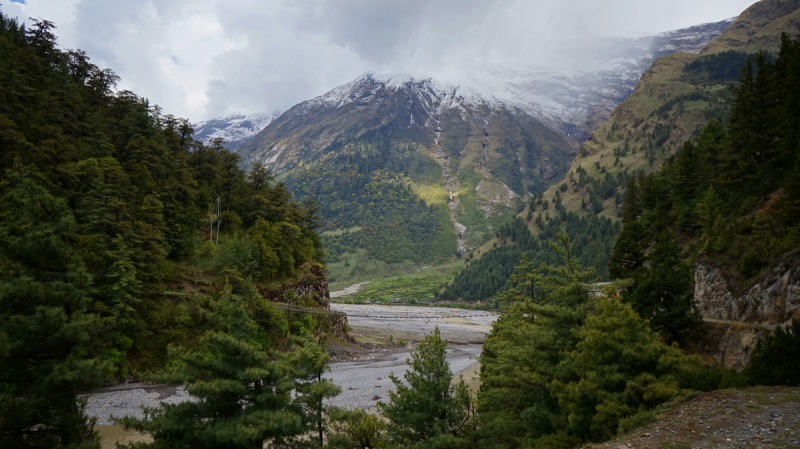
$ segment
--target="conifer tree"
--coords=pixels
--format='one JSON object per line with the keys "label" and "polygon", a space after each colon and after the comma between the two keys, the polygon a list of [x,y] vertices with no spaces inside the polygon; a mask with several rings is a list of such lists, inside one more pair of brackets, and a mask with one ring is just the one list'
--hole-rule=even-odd
{"label": "conifer tree", "polygon": [[392,443],[400,447],[453,447],[467,429],[472,419],[472,398],[463,379],[455,386],[451,385],[452,375],[446,357],[445,342],[437,326],[411,354],[408,364],[410,368],[405,374],[402,380],[394,375],[389,376],[397,390],[390,392],[389,403],[379,403],[380,412],[389,420],[388,433]]}
{"label": "conifer tree", "polygon": [[602,441],[614,435],[621,418],[647,410],[684,392],[677,381],[699,364],[699,358],[688,358],[676,344],[669,346],[660,341],[659,336],[652,331],[646,320],[640,318],[630,306],[615,298],[599,300],[597,312],[589,315],[584,326],[577,332],[579,340],[574,350],[568,353],[565,363],[566,369],[550,386],[562,410],[561,431],[584,440]]}
{"label": "conifer tree", "polygon": [[[700,317],[693,303],[693,271],[691,266],[681,255],[682,250],[675,240],[670,230],[662,230],[655,237],[646,257],[642,258],[640,268],[633,270],[625,270],[612,266],[614,273],[623,275],[633,280],[633,284],[625,290],[624,297],[638,314],[647,319],[655,330],[666,332],[673,338],[682,338],[696,329],[700,322]],[[622,239],[618,242],[616,254],[624,254]],[[629,223],[626,227],[636,228],[635,224]]]}
{"label": "conifer tree", "polygon": [[751,361],[744,372],[758,385],[777,385],[800,386],[800,321],[796,318],[785,328],[777,326],[773,333],[760,340],[752,354]]}
{"label": "conifer tree", "polygon": [[93,422],[84,415],[85,401],[78,400],[78,392],[97,385],[109,376],[110,367],[98,357],[92,346],[91,335],[108,328],[110,321],[99,316],[93,309],[92,278],[73,249],[71,240],[76,229],[74,218],[64,201],[51,195],[32,178],[42,174],[19,169],[7,171],[0,185],[0,270],[3,274],[0,278],[0,448],[99,448],[98,438],[92,429]]}
{"label": "conifer tree", "polygon": [[243,296],[233,295],[229,286],[223,296],[213,301],[202,314],[212,328],[201,337],[197,348],[189,349],[178,347],[172,349],[173,364],[161,380],[173,383],[183,383],[195,400],[176,404],[162,404],[159,408],[145,409],[145,419],[124,418],[119,421],[127,428],[150,433],[155,441],[149,444],[135,444],[130,447],[177,448],[262,448],[266,441],[281,445],[289,444],[303,434],[317,429],[318,415],[309,416],[308,406],[337,393],[337,389],[324,380],[313,385],[309,381],[316,378],[327,360],[311,339],[294,340],[298,347],[290,347],[288,352],[276,351],[277,342],[273,330],[260,324],[261,316],[271,320],[272,308],[250,288],[244,288]]}
{"label": "conifer tree", "polygon": [[[491,447],[512,448],[531,446],[544,436],[554,433],[554,420],[559,415],[558,403],[550,394],[549,385],[556,377],[565,352],[573,349],[576,342],[574,330],[581,326],[592,305],[586,283],[592,280],[593,270],[583,269],[572,254],[572,249],[567,236],[559,234],[557,242],[551,242],[551,247],[561,256],[563,265],[558,266],[542,265],[537,269],[527,266],[521,267],[521,275],[529,278],[529,282],[502,294],[503,302],[510,304],[493,326],[481,356],[481,388],[478,395],[478,412],[481,420],[480,435]],[[531,298],[530,284],[534,285],[534,297]]]}
{"label": "conifer tree", "polygon": [[613,254],[609,263],[609,273],[612,279],[635,279],[640,271],[642,270],[647,259],[646,252],[650,245],[651,241],[650,230],[638,220],[634,220],[626,223],[615,244]]}

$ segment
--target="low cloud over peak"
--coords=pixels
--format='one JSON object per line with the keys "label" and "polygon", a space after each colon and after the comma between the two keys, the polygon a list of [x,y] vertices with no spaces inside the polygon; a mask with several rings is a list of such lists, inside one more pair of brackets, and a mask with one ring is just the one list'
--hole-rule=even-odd
{"label": "low cloud over peak", "polygon": [[416,77],[456,78],[464,72],[478,72],[483,67],[503,67],[530,70],[540,67],[565,66],[580,67],[591,53],[586,50],[600,37],[646,35],[734,16],[750,5],[751,0],[676,0],[669,2],[654,0],[623,0],[612,2],[597,0],[541,0],[534,2],[522,0],[382,0],[259,1],[183,0],[112,2],[101,0],[27,0],[26,4],[0,0],[4,14],[22,18],[39,17],[56,22],[61,47],[85,49],[97,65],[114,69],[122,78],[121,88],[129,89],[162,106],[167,112],[197,120],[240,112],[259,112],[286,109],[299,102],[321,94],[366,72],[409,73]]}

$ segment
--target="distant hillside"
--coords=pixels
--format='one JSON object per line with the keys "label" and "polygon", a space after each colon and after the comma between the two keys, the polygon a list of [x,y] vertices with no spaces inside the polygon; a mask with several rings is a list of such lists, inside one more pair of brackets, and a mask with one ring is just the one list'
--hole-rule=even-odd
{"label": "distant hillside", "polygon": [[736,22],[717,38],[712,41],[701,51],[701,55],[713,54],[731,50],[749,53],[754,53],[760,50],[768,51],[774,54],[779,50],[781,32],[796,32],[800,22],[800,0],[767,0],[756,3],[742,13]]}
{"label": "distant hillside", "polygon": [[[728,120],[730,85],[737,81],[740,69],[747,57],[760,48],[775,53],[779,47],[781,32],[797,32],[796,24],[800,13],[800,0],[765,0],[755,4],[742,13],[725,32],[713,40],[698,54],[676,53],[660,57],[642,77],[632,95],[620,104],[611,115],[582,145],[565,178],[548,189],[541,197],[519,214],[518,218],[526,223],[532,235],[547,238],[582,216],[619,220],[625,184],[632,175],[640,171],[648,173],[657,169],[687,141],[698,135],[703,125],[712,119]],[[475,290],[467,280],[484,278],[482,264],[470,261],[445,294],[449,297],[457,297],[466,291]],[[477,260],[507,239],[492,240],[471,255]],[[611,254],[610,250],[596,261],[599,272],[603,273]],[[543,206],[556,204],[564,211],[557,213]]]}
{"label": "distant hillside", "polygon": [[[346,276],[359,277],[366,257],[388,264],[410,263],[417,267],[460,256],[468,248],[477,246],[490,237],[492,229],[507,221],[524,207],[524,199],[562,177],[578,146],[575,142],[519,110],[480,96],[467,97],[455,90],[428,80],[366,75],[319,98],[295,106],[273,122],[254,139],[242,146],[239,152],[252,163],[263,162],[302,200],[314,199],[319,203],[331,265],[355,265]],[[359,253],[362,260],[350,260]]]}
{"label": "distant hillside", "polygon": [[496,68],[466,74],[463,82],[456,83],[398,75],[367,74],[324,95],[296,105],[237,149],[248,164],[263,163],[301,200],[316,200],[321,209],[330,275],[337,281],[369,278],[406,271],[460,257],[479,247],[529,203],[531,198],[562,179],[587,131],[606,118],[614,106],[629,95],[640,75],[658,55],[682,50],[697,51],[729,25],[730,20],[639,39],[610,39],[596,42],[596,59],[587,60],[583,71],[565,73],[554,69],[519,71]]}

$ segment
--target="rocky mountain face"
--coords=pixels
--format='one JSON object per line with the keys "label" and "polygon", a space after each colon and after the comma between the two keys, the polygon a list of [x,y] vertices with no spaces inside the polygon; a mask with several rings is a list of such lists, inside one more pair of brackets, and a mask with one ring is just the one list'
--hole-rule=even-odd
{"label": "rocky mountain face", "polygon": [[[541,192],[563,178],[581,142],[596,125],[606,119],[615,106],[630,94],[642,74],[659,55],[677,51],[697,52],[730,24],[730,20],[639,39],[608,39],[595,42],[578,69],[556,64],[531,70],[492,67],[464,74],[459,82],[398,75],[366,74],[315,99],[298,104],[274,119],[254,137],[246,138],[258,125],[242,115],[197,126],[203,138],[231,136],[246,163],[264,163],[302,200],[315,199],[322,208],[323,225],[332,265],[353,261],[337,257],[366,249],[370,256],[387,263],[413,262],[414,267],[462,256],[491,238],[497,228],[521,210],[533,193]],[[419,223],[400,216],[397,205],[413,209]],[[383,255],[378,247],[412,247],[411,254],[393,250]],[[429,209],[422,212],[420,200]]]}
{"label": "rocky mountain face", "polygon": [[210,143],[215,139],[222,139],[226,147],[235,152],[241,144],[253,138],[256,134],[267,126],[272,120],[281,114],[275,111],[275,113],[233,114],[228,116],[201,122],[194,124],[196,139],[206,143]]}
{"label": "rocky mountain face", "polygon": [[[408,256],[419,264],[443,260],[460,254],[485,240],[494,228],[522,208],[522,200],[533,192],[542,190],[561,176],[578,148],[576,142],[516,107],[504,104],[489,96],[428,80],[367,74],[322,96],[295,106],[275,120],[254,139],[242,145],[238,150],[250,163],[263,162],[290,187],[299,199],[315,199],[322,207],[324,230],[334,232],[355,227],[369,229],[352,232],[402,234],[415,225],[426,229],[422,233],[437,241],[437,251],[415,260],[421,249]],[[433,214],[426,223],[411,224],[408,219],[380,207],[393,201],[419,209],[421,200],[429,210],[414,214]],[[443,234],[458,235],[447,243]]]}
{"label": "rocky mountain face", "polygon": [[[658,57],[675,52],[686,53],[698,53],[715,37],[728,27],[735,18],[704,24],[651,36],[633,39],[627,38],[610,38],[597,41],[586,53],[591,56],[582,60],[580,68],[568,67],[539,68],[528,70],[491,67],[479,72],[466,73],[464,82],[443,86],[456,89],[466,96],[476,95],[492,102],[513,105],[551,126],[580,141],[585,140],[596,125],[605,120],[616,105],[630,95],[642,74]],[[281,113],[236,114],[195,124],[197,136],[206,141],[216,138],[223,138],[229,148],[234,149],[252,138]]]}
{"label": "rocky mountain face", "polygon": [[728,368],[741,369],[747,365],[758,340],[776,325],[786,325],[794,318],[800,319],[800,253],[795,251],[773,264],[762,277],[745,289],[736,288],[720,268],[703,256],[699,257],[695,265],[695,291],[694,298],[698,309],[704,318],[708,319],[707,328],[698,342],[701,349],[713,356],[718,363]]}

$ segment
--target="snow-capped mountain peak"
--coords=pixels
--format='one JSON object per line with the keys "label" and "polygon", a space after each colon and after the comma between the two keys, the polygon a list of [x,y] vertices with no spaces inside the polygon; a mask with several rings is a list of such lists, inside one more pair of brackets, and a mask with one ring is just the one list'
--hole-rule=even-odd
{"label": "snow-capped mountain peak", "polygon": [[[445,75],[391,74],[369,72],[322,95],[294,106],[286,113],[295,116],[313,113],[320,109],[344,108],[357,101],[357,106],[367,104],[377,95],[401,91],[411,95],[428,116],[436,116],[447,110],[476,111],[486,106],[490,110],[501,108],[522,112],[540,121],[553,129],[579,141],[585,139],[597,124],[605,120],[614,108],[632,92],[642,75],[658,57],[675,52],[697,53],[712,39],[729,26],[733,19],[639,38],[611,38],[594,40],[583,51],[587,56],[578,60],[544,60],[541,66],[532,68],[485,66]],[[206,141],[219,137],[224,138],[229,149],[236,150],[277,118],[278,114],[235,115],[196,124],[196,137]],[[418,126],[423,124],[412,116],[411,120]]]}
{"label": "snow-capped mountain peak", "polygon": [[365,102],[384,89],[390,92],[402,89],[416,94],[425,107],[436,108],[439,113],[445,109],[468,109],[476,106],[503,107],[522,111],[540,120],[552,128],[581,140],[623,100],[632,92],[640,77],[658,57],[675,52],[697,53],[712,39],[730,25],[735,18],[635,39],[610,38],[594,42],[591,49],[592,57],[582,59],[579,67],[555,61],[537,68],[483,67],[444,77],[421,77],[405,74],[365,73],[349,83],[339,86],[325,94],[303,103],[292,109],[297,114],[304,114],[319,107],[343,107],[355,101]]}
{"label": "snow-capped mountain peak", "polygon": [[201,141],[208,143],[215,139],[220,138],[225,142],[226,147],[235,152],[240,145],[253,137],[276,118],[280,116],[280,112],[267,113],[241,114],[237,113],[224,117],[201,122],[195,124],[195,138]]}

